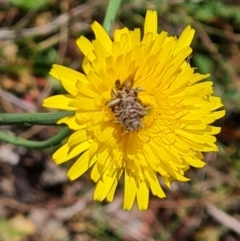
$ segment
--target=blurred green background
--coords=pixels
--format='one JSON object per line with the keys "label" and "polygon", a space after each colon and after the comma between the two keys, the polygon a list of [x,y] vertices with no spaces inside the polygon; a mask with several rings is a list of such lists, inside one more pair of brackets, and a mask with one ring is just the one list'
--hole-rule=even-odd
{"label": "blurred green background", "polygon": [[[123,186],[120,184],[113,203],[98,203],[91,200],[93,185],[88,174],[71,184],[66,177],[66,171],[71,163],[57,167],[51,159],[52,149],[40,151],[17,147],[4,143],[0,144],[0,240],[7,241],[83,241],[92,240],[117,241],[121,240],[158,241],[236,241],[240,239],[240,110],[240,0],[213,1],[199,0],[123,0],[114,27],[119,28],[126,26],[131,29],[138,27],[142,28],[147,9],[157,9],[159,18],[159,31],[164,30],[178,37],[186,25],[191,24],[197,31],[192,45],[193,53],[190,63],[201,73],[209,73],[214,84],[215,94],[222,97],[227,113],[226,117],[214,124],[222,126],[222,132],[218,136],[219,153],[209,153],[205,155],[207,164],[202,170],[192,169],[186,173],[192,180],[187,183],[174,182],[171,190],[164,187],[168,198],[160,200],[152,196],[148,210],[140,213],[135,206],[130,212],[122,211]],[[108,2],[104,0],[38,0],[0,0],[0,112],[19,113],[48,111],[41,107],[42,100],[49,95],[63,92],[62,86],[47,74],[54,62],[81,71],[82,55],[76,47],[75,41],[80,35],[84,35],[90,39],[94,38],[89,25],[95,20],[102,24]],[[0,128],[32,140],[44,140],[59,132],[59,127],[48,127],[4,126]]]}

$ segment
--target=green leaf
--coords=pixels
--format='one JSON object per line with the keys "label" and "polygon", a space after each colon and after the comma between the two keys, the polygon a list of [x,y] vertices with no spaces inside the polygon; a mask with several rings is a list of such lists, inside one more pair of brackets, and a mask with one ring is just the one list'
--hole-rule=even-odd
{"label": "green leaf", "polygon": [[9,0],[10,4],[12,4],[14,6],[25,9],[26,10],[34,9],[38,8],[36,9],[41,9],[47,6],[49,2],[48,0],[37,0],[39,1],[33,0]]}
{"label": "green leaf", "polygon": [[212,59],[205,55],[199,54],[195,54],[193,58],[193,61],[195,65],[198,69],[198,73],[199,72],[202,74],[212,73],[213,67],[213,63]]}

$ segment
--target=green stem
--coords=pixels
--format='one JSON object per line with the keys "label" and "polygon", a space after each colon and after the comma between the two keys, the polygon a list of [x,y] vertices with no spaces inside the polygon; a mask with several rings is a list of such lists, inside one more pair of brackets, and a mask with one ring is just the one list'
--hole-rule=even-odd
{"label": "green stem", "polygon": [[112,28],[112,26],[115,21],[115,20],[117,13],[118,10],[122,1],[123,0],[110,0],[108,5],[107,10],[103,24],[103,26],[107,33],[109,34]]}
{"label": "green stem", "polygon": [[[65,112],[43,113],[27,113],[23,114],[5,113],[0,113],[0,125],[18,125],[16,124],[25,125],[47,125],[45,126],[53,125],[57,125],[57,121],[62,118],[68,116],[75,114],[73,111],[67,111]],[[3,132],[0,131],[0,140],[9,143],[16,145],[37,149],[46,148],[60,144],[61,142],[70,132],[69,128],[65,127],[56,135],[44,141],[34,141],[26,140],[23,138],[14,136],[14,135]]]}
{"label": "green stem", "polygon": [[67,116],[74,115],[74,111],[66,111],[64,112],[44,113],[28,113],[22,114],[24,113],[19,114],[9,113],[0,113],[0,125],[19,125],[17,124],[26,125],[47,125],[45,126],[52,125],[57,125],[57,121],[62,118]]}
{"label": "green stem", "polygon": [[4,141],[5,142],[29,148],[40,149],[47,148],[58,145],[59,144],[70,134],[71,130],[67,127],[65,127],[56,135],[44,141],[34,141],[26,140],[20,137],[18,137],[8,134],[1,132],[0,133],[0,140]]}

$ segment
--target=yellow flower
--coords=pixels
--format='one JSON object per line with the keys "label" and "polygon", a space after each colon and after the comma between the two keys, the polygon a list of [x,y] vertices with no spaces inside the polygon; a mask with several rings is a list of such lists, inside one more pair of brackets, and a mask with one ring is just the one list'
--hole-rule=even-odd
{"label": "yellow flower", "polygon": [[216,110],[222,107],[221,98],[213,96],[212,81],[202,81],[210,76],[195,73],[186,59],[191,55],[192,50],[189,46],[193,38],[195,31],[190,26],[186,27],[179,38],[171,37],[164,31],[157,33],[157,12],[148,10],[146,15],[143,38],[139,29],[130,30],[126,28],[115,30],[113,40],[108,35],[100,24],[95,22],[91,25],[96,38],[91,42],[82,35],[77,41],[78,46],[85,56],[82,66],[84,73],[78,72],[69,68],[58,65],[53,65],[50,74],[60,81],[69,94],[50,97],[44,100],[43,106],[59,109],[76,111],[74,115],[61,119],[58,124],[65,123],[74,131],[68,139],[66,143],[52,155],[57,165],[76,157],[76,161],[68,172],[68,176],[72,180],[76,179],[92,167],[91,178],[96,184],[94,199],[100,201],[105,200],[112,201],[120,177],[124,174],[124,196],[123,209],[131,209],[136,197],[139,210],[147,210],[149,199],[149,191],[160,198],[164,198],[165,194],[159,183],[159,175],[169,188],[173,180],[186,181],[190,180],[183,174],[191,166],[200,168],[204,165],[202,152],[217,151],[215,134],[219,133],[220,128],[208,125],[225,115],[225,110]]}

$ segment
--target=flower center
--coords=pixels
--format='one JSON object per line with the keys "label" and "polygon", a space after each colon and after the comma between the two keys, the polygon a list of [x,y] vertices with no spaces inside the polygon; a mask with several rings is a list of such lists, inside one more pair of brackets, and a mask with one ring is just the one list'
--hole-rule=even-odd
{"label": "flower center", "polygon": [[143,90],[142,89],[138,87],[136,88],[132,88],[132,80],[128,79],[121,84],[119,79],[115,81],[115,86],[116,88],[112,90],[112,98],[107,104],[110,108],[114,114],[116,119],[116,122],[121,124],[126,130],[128,132],[132,131],[136,131],[143,127],[143,122],[142,124],[141,119],[147,114],[148,114],[149,107],[142,105],[141,101],[138,98],[138,93]]}

